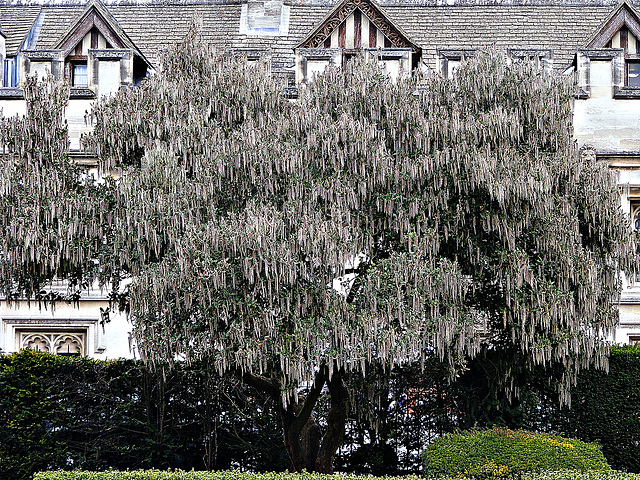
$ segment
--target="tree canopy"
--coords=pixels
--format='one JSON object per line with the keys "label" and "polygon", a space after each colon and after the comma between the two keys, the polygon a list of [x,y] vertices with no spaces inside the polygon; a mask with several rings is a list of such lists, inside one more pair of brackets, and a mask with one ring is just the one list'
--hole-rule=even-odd
{"label": "tree canopy", "polygon": [[[341,437],[347,397],[340,376],[347,370],[365,371],[373,362],[391,365],[434,355],[454,361],[477,353],[481,339],[492,348],[508,348],[526,365],[559,366],[558,388],[564,399],[579,369],[605,363],[604,335],[616,324],[620,269],[631,267],[630,227],[620,208],[618,191],[606,165],[581,157],[572,138],[570,84],[525,64],[510,64],[497,52],[482,54],[459,69],[453,80],[431,75],[392,81],[376,63],[357,58],[342,69],[330,68],[302,90],[296,102],[285,99],[265,60],[254,65],[203,46],[195,32],[168,53],[158,73],[137,88],[122,90],[93,109],[94,135],[87,143],[97,150],[102,172],[114,178],[98,186],[76,173],[71,195],[55,189],[57,158],[66,158],[60,141],[34,155],[10,142],[4,121],[2,140],[11,151],[2,176],[2,225],[5,235],[4,290],[15,293],[23,278],[36,270],[38,288],[45,277],[71,271],[115,285],[125,276],[132,278],[125,297],[139,344],[150,361],[208,357],[220,372],[233,371],[280,400],[286,441],[295,468],[328,470]],[[320,444],[309,414],[325,382],[332,396],[327,432]],[[15,213],[28,193],[32,216]],[[300,385],[307,385],[306,395],[298,398]],[[37,174],[22,176],[25,167]]]}

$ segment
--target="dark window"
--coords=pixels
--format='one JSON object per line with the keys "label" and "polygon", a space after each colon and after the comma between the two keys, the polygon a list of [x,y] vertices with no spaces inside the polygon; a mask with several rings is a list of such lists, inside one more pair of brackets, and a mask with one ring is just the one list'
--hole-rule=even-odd
{"label": "dark window", "polygon": [[626,82],[627,86],[632,87],[640,87],[640,61],[627,61],[626,64]]}
{"label": "dark window", "polygon": [[640,335],[630,335],[629,338],[629,344],[632,345],[636,346],[640,346]]}
{"label": "dark window", "polygon": [[16,67],[17,63],[15,57],[11,57],[4,60],[4,68],[3,87],[17,87],[17,69]]}
{"label": "dark window", "polygon": [[72,85],[75,87],[88,87],[88,82],[87,63],[74,63],[72,66],[73,70],[72,77]]}

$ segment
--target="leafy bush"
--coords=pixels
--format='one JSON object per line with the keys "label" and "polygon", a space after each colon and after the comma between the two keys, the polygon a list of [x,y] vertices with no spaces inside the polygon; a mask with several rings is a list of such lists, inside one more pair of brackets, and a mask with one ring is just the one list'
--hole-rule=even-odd
{"label": "leafy bush", "polygon": [[581,471],[592,470],[608,470],[609,467],[598,445],[547,434],[538,434],[522,431],[516,431],[505,429],[493,429],[489,430],[465,432],[446,435],[437,440],[427,448],[423,455],[425,475],[460,475],[477,478],[502,478],[525,472],[538,471],[577,470]]}
{"label": "leafy bush", "polygon": [[640,480],[640,475],[611,470],[606,471],[590,470],[586,471],[568,470],[555,472],[533,472],[525,473],[521,476],[521,480]]}
{"label": "leafy bush", "polygon": [[56,401],[52,391],[45,383],[44,379],[50,377],[60,370],[66,361],[65,357],[39,354],[35,352],[26,351],[19,356],[0,356],[0,477],[15,479],[29,478],[33,471],[51,467],[55,468],[64,464],[65,460],[64,450],[49,433],[62,426],[66,412]]}

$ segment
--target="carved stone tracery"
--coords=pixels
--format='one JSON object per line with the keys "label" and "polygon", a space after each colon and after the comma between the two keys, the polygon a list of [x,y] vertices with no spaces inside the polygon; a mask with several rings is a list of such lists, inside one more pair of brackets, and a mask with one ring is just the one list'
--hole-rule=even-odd
{"label": "carved stone tracery", "polygon": [[332,15],[301,47],[312,48],[321,47],[325,41],[340,25],[344,21],[357,9],[364,13],[376,27],[380,31],[389,39],[393,47],[400,48],[411,48],[414,52],[417,50],[415,46],[409,43],[387,19],[367,0],[350,0],[337,9]]}
{"label": "carved stone tracery", "polygon": [[51,352],[50,343],[49,339],[42,335],[38,334],[29,334],[22,337],[21,346],[23,348],[27,348],[38,351],[49,353]]}
{"label": "carved stone tracery", "polygon": [[24,349],[28,348],[33,350],[62,355],[85,355],[85,332],[19,332],[19,340],[20,348]]}

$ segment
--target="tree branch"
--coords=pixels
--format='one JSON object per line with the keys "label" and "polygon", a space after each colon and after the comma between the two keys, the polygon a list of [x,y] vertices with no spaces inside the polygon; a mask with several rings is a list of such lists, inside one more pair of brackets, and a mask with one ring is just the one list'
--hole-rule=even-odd
{"label": "tree branch", "polygon": [[322,365],[319,371],[316,375],[313,385],[305,399],[304,403],[295,420],[294,428],[296,432],[300,432],[308,420],[317,401],[321,393],[328,376],[328,368],[326,365]]}
{"label": "tree branch", "polygon": [[241,373],[240,377],[244,383],[259,390],[263,391],[276,400],[280,399],[281,389],[281,385],[279,381],[275,379],[269,378],[248,372],[245,371]]}

